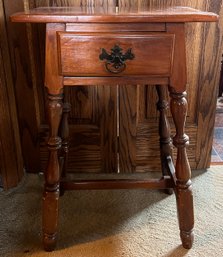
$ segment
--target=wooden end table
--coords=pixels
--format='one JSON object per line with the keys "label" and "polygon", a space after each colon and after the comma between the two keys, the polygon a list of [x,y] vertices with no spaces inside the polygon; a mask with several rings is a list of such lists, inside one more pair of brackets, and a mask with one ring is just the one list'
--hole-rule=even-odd
{"label": "wooden end table", "polygon": [[[46,23],[46,53],[45,86],[48,92],[47,110],[50,130],[50,134],[48,143],[49,157],[47,168],[45,174],[45,187],[43,197],[43,237],[44,247],[47,251],[51,251],[55,248],[57,235],[58,213],[58,202],[60,191],[75,189],[128,189],[133,188],[174,189],[176,196],[179,224],[182,243],[184,248],[191,248],[193,241],[193,228],[194,224],[193,203],[191,180],[191,172],[186,151],[189,140],[184,130],[187,111],[186,88],[187,79],[186,72],[185,37],[185,22],[215,22],[219,17],[213,13],[203,12],[185,7],[178,7],[161,10],[130,10],[120,9],[117,13],[117,8],[104,9],[100,8],[38,8],[26,12],[14,14],[11,18],[12,22],[41,23]],[[64,87],[83,85],[104,85],[106,84],[112,85],[135,84],[155,84],[159,98],[158,107],[160,114],[159,128],[162,169],[163,176],[159,179],[141,180],[125,180],[121,179],[109,180],[96,180],[68,181],[61,178],[65,173],[68,151],[68,140],[69,134],[68,123],[69,103],[63,102],[63,95]],[[170,97],[170,108],[176,129],[176,134],[173,138],[173,143],[177,150],[177,156],[175,168],[172,161],[170,129],[166,113],[168,105],[164,97],[164,86],[168,86]],[[58,132],[61,123],[62,130]]]}

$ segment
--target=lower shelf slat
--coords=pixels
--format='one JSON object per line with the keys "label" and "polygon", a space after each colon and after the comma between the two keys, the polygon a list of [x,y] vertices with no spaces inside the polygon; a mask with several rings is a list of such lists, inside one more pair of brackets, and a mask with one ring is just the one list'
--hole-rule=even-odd
{"label": "lower shelf slat", "polygon": [[127,179],[123,179],[101,180],[88,180],[66,181],[62,181],[61,180],[60,185],[63,190],[90,190],[95,189],[93,190],[112,189],[163,189],[174,188],[174,183],[172,179],[170,178],[162,178],[160,179],[139,180]]}

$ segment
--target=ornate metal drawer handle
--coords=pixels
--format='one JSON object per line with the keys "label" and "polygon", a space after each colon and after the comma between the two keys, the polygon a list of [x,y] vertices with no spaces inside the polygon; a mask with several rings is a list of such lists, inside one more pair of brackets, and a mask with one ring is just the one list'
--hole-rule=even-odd
{"label": "ornate metal drawer handle", "polygon": [[122,52],[123,48],[122,50],[118,45],[115,45],[111,50],[111,54],[108,54],[106,50],[103,47],[100,56],[99,54],[99,59],[102,60],[107,60],[107,62],[105,64],[107,71],[117,74],[120,73],[126,69],[126,65],[125,61],[128,60],[132,60],[136,57],[135,56],[132,52],[132,50],[133,49],[129,48],[124,55]]}

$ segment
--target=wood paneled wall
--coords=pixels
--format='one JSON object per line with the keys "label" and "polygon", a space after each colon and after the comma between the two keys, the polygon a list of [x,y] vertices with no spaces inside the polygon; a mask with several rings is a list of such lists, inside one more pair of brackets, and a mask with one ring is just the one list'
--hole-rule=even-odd
{"label": "wood paneled wall", "polygon": [[8,189],[17,185],[23,176],[23,163],[18,124],[16,104],[14,92],[13,78],[12,78],[10,57],[9,53],[8,42],[8,37],[6,27],[3,3],[0,1],[0,65],[0,131],[0,172],[4,188],[4,189]]}
{"label": "wood paneled wall", "polygon": [[[138,85],[119,88],[79,87],[70,90],[70,99],[72,106],[72,111],[70,116],[71,130],[71,141],[73,145],[71,149],[69,168],[75,167],[75,172],[89,170],[93,172],[118,172],[118,165],[121,172],[145,171],[149,169],[159,169],[160,165],[159,158],[159,148],[157,128],[156,94],[153,86]],[[43,89],[44,67],[44,25],[35,25],[13,24],[8,22],[7,25],[12,65],[13,82],[15,86],[20,132],[25,166],[28,171],[38,172],[44,169],[47,152],[44,146],[47,135],[47,129],[44,112],[44,93]],[[187,25],[188,83],[188,89],[189,107],[187,132],[190,137],[191,144],[188,150],[190,162],[194,169],[207,168],[210,164],[211,150],[218,83],[220,70],[220,62],[222,51],[222,33],[223,23],[222,15],[218,24],[205,24],[195,23]],[[4,5],[4,10],[7,18],[14,12],[34,7],[45,6],[87,6],[98,5],[106,7],[114,4],[114,0],[19,0],[10,1],[1,0]],[[208,0],[153,0],[149,1],[141,0],[120,0],[120,7],[139,7],[147,5],[151,8],[164,8],[168,6],[179,5],[189,6],[204,10],[216,12],[221,14],[223,10],[222,1]],[[131,117],[127,128],[125,120],[119,117]],[[117,155],[119,151],[120,167],[118,164]],[[119,131],[117,129],[119,119]]]}
{"label": "wood paneled wall", "polygon": [[37,1],[32,1],[35,5],[36,6],[104,6],[102,7],[110,6],[114,6],[115,2],[115,0],[45,0],[35,0]]}
{"label": "wood paneled wall", "polygon": [[[187,24],[187,35],[186,39],[187,47],[188,84],[187,86],[189,105],[186,132],[190,137],[190,145],[188,149],[188,153],[190,164],[193,169],[200,169],[210,167],[214,123],[217,93],[217,87],[219,79],[220,66],[220,62],[222,51],[222,31],[223,25],[221,16],[218,24],[200,23]],[[149,87],[140,85],[136,87],[120,88],[120,97],[121,106],[120,113],[124,113],[128,112],[128,117],[136,117],[129,122],[127,129],[125,120],[121,120],[120,129],[127,132],[128,136],[124,133],[120,133],[120,145],[125,145],[120,151],[120,162],[123,171],[129,168],[131,162],[131,171],[146,171],[152,168],[156,170],[160,169],[159,156],[159,152],[157,128],[158,114],[156,110],[156,103],[157,99],[155,89],[155,87]],[[203,10],[215,12],[219,14],[222,12],[222,1],[213,1],[153,1],[153,5],[159,8],[163,8],[175,5],[189,6]],[[131,109],[127,107],[131,103]],[[173,133],[175,129],[171,125]],[[126,142],[128,142],[128,147],[126,147]]]}

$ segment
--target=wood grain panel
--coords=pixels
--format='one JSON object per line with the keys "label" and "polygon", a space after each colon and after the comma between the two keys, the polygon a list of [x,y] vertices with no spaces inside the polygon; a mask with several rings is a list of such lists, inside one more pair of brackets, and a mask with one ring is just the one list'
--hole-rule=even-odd
{"label": "wood grain panel", "polygon": [[66,31],[79,32],[101,32],[99,33],[106,32],[127,32],[133,32],[150,31],[152,32],[165,31],[166,29],[165,23],[126,23],[102,24],[90,23],[86,24],[82,23],[67,23],[66,26]]}
{"label": "wood grain panel", "polygon": [[198,137],[196,153],[197,159],[197,168],[207,167],[210,165],[212,144],[213,135],[213,131],[215,119],[216,102],[220,71],[220,64],[223,48],[222,42],[223,22],[223,5],[222,1],[212,1],[208,0],[207,3],[207,10],[210,10],[220,14],[220,18],[221,17],[217,26],[213,24],[206,24],[203,32],[205,36],[202,40],[203,57],[200,66],[199,89],[199,97],[198,110],[199,110],[197,118],[198,126]]}
{"label": "wood grain panel", "polygon": [[96,91],[94,87],[90,88],[91,87],[88,88],[84,86],[76,86],[78,87],[68,89],[69,94],[68,92],[69,97],[68,98],[68,102],[73,103],[75,103],[73,107],[71,108],[70,119],[70,123],[83,124],[93,123],[94,124],[96,119],[95,114],[93,111],[95,108],[95,103],[94,99],[96,98]]}
{"label": "wood grain panel", "polygon": [[137,87],[133,85],[127,85],[125,86],[119,87],[119,106],[120,110],[119,117],[119,158],[120,164],[119,168],[121,173],[128,172],[128,173],[135,172],[137,163],[136,154],[136,140],[138,124],[136,124],[137,118],[137,106],[138,102],[137,91]]}
{"label": "wood grain panel", "polygon": [[10,70],[5,70],[3,60],[4,60],[3,53],[6,49],[3,50],[0,45],[0,88],[1,92],[0,97],[0,113],[1,117],[0,130],[0,173],[3,184],[4,189],[8,189],[17,186],[24,174],[23,165],[19,135],[18,124],[16,113],[14,113],[15,105],[15,99],[13,99],[13,95],[8,93],[12,93],[13,88],[9,89],[12,85],[8,79],[10,78],[5,74],[9,75]]}
{"label": "wood grain panel", "polygon": [[[222,51],[222,33],[223,23],[221,18],[218,24],[198,24],[200,23],[187,24],[186,28],[187,64],[188,83],[187,87],[189,107],[186,132],[190,137],[190,145],[188,149],[188,155],[192,169],[202,168],[206,168],[210,166],[210,161],[212,144],[212,140],[216,102],[218,80],[220,72],[220,58]],[[133,96],[131,92],[128,93],[134,98],[130,99],[133,103],[137,102],[138,107],[136,117],[137,123],[128,123],[130,132],[133,126],[138,126],[136,136],[131,143],[126,143],[133,147],[132,152],[137,155],[129,155],[125,162],[134,163],[133,168],[137,164],[137,171],[143,171],[151,169],[160,170],[159,151],[159,141],[157,125],[153,125],[158,121],[158,114],[156,107],[157,95],[156,97],[155,87],[137,86],[139,93]],[[147,4],[152,8],[163,8],[178,5],[188,6],[217,13],[222,13],[222,1],[217,2],[212,0],[206,1],[175,1],[177,0],[163,1],[148,1],[130,2],[139,7],[141,2],[142,5]],[[120,1],[124,5],[129,5],[129,1]],[[126,97],[120,99],[124,106]],[[120,112],[125,111],[120,108]],[[120,91],[120,97],[123,95]],[[136,89],[132,89],[134,93]]]}
{"label": "wood grain panel", "polygon": [[[8,29],[11,42],[10,47],[13,66],[13,73],[16,86],[16,94],[18,109],[20,129],[25,166],[27,171],[36,172],[44,171],[48,153],[45,146],[48,135],[48,128],[46,124],[44,102],[45,94],[43,89],[45,53],[45,25],[21,25],[8,23]],[[86,171],[90,168],[90,172],[99,172],[106,167],[107,172],[117,171],[117,157],[116,116],[115,108],[116,102],[116,88],[109,89],[101,87],[99,91],[95,85],[90,87],[80,87],[70,89],[70,100],[73,108],[70,115],[71,131],[71,140],[74,144],[70,156],[69,170],[80,171]],[[7,17],[13,13],[35,7],[44,6],[91,6],[100,4],[106,7],[111,1],[82,1],[74,0],[66,1],[18,0],[13,2],[5,1],[5,10]],[[76,128],[74,124],[78,125]]]}
{"label": "wood grain panel", "polygon": [[[153,74],[154,75],[167,76],[171,73],[173,49],[174,45],[174,38],[172,34],[146,33],[148,34],[130,33],[121,34],[115,33],[114,34],[108,33],[93,33],[66,33],[58,33],[60,45],[60,56],[61,74],[68,76],[100,76],[145,75]],[[119,73],[110,73],[105,67],[106,60],[103,61],[99,60],[99,56],[102,52],[102,48],[106,50],[109,55],[116,44],[122,49],[122,54],[125,54],[130,48],[135,58],[126,61],[126,69]]]}
{"label": "wood grain panel", "polygon": [[0,1],[0,18],[1,16],[0,25],[0,89],[1,92],[0,97],[0,113],[1,117],[0,128],[0,173],[3,184],[4,189],[8,189],[17,185],[20,181],[24,173],[23,162],[18,122],[17,111],[14,88],[13,79],[11,71],[11,65],[6,24],[4,6],[2,1]]}
{"label": "wood grain panel", "polygon": [[23,26],[16,24],[9,23],[9,17],[12,13],[23,10],[26,5],[22,0],[14,2],[4,1],[5,14],[7,19],[7,28],[9,40],[10,54],[11,57],[13,81],[15,88],[15,93],[18,109],[18,115],[21,141],[25,168],[29,171],[40,171],[39,144],[38,137],[39,115],[39,111],[36,87],[44,85],[39,77],[34,75],[37,74],[38,66],[32,66],[34,56],[30,54],[32,53],[30,46],[33,44],[33,48],[35,48],[36,42],[32,40],[30,26]]}
{"label": "wood grain panel", "polygon": [[[26,26],[7,23],[7,29],[9,34],[13,76],[13,82],[15,83],[20,127],[20,134],[22,142],[24,159],[27,170],[37,172],[43,169],[47,153],[44,146],[48,128],[45,123],[43,82],[44,74],[44,40],[45,30],[43,25]],[[210,165],[210,154],[214,121],[214,111],[216,103],[216,91],[220,65],[220,58],[222,50],[222,19],[220,19],[218,26],[214,25],[194,23],[187,25],[187,35],[186,39],[187,49],[188,77],[188,93],[189,107],[187,132],[190,136],[191,145],[188,150],[189,158],[193,168],[204,168]],[[69,169],[71,172],[71,166],[76,166],[76,171],[85,171],[83,164],[93,172],[99,172],[106,167],[109,172],[117,170],[117,125],[116,121],[117,115],[117,88],[92,86],[84,89],[80,87],[71,89],[70,100],[73,108],[70,116],[72,141],[74,145],[70,159]],[[158,129],[156,132],[156,121],[158,122],[156,106],[157,97],[153,87],[142,85],[119,89],[120,117],[124,117],[120,121],[120,161],[121,173],[127,170],[131,172],[159,168],[159,144],[155,145],[158,140]],[[105,7],[115,4],[113,0],[102,1],[73,0],[24,0],[10,1],[4,0],[6,18],[14,12],[21,11],[25,8],[44,6],[91,6],[98,5]],[[149,0],[120,0],[120,6],[135,7],[139,9],[144,6],[163,8],[167,6],[181,5],[194,7],[199,9],[212,11],[217,13],[222,12],[222,1],[210,0],[206,1],[178,0]],[[79,143],[81,138],[84,143]],[[126,116],[130,117],[128,122]],[[133,148],[128,151],[128,147]],[[76,129],[74,124],[78,125]]]}
{"label": "wood grain panel", "polygon": [[115,2],[114,0],[77,0],[35,0],[36,6],[42,6],[40,7],[47,6],[83,6],[81,7],[90,6],[103,6],[101,7],[113,6]]}

